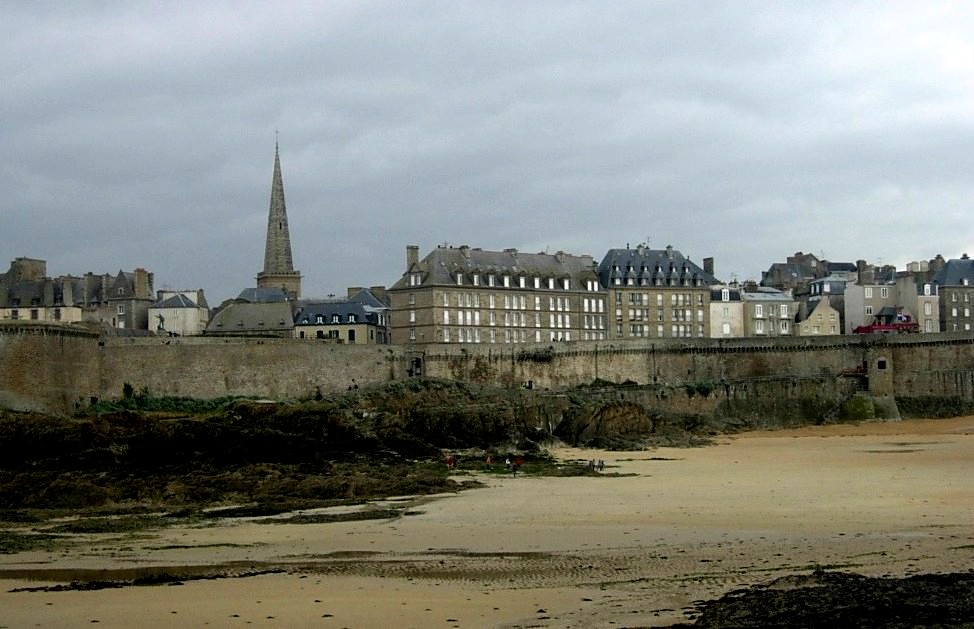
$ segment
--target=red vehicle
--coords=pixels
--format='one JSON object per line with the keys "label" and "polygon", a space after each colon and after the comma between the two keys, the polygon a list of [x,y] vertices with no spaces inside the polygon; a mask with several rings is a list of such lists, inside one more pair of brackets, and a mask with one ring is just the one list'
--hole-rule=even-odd
{"label": "red vehicle", "polygon": [[889,307],[884,307],[875,318],[874,322],[868,325],[860,326],[853,329],[853,333],[858,334],[865,334],[884,333],[888,334],[911,333],[917,333],[920,331],[919,324],[909,315],[895,310]]}

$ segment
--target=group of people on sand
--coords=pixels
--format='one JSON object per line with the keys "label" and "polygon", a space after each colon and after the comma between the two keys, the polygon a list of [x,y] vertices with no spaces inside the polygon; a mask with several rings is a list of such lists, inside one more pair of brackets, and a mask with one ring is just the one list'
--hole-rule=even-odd
{"label": "group of people on sand", "polygon": [[588,461],[588,469],[591,471],[598,471],[600,472],[604,470],[605,465],[603,459],[594,460],[596,459],[592,459]]}
{"label": "group of people on sand", "polygon": [[[522,456],[512,456],[510,455],[505,458],[505,467],[516,477],[518,470],[523,466],[524,460]],[[448,469],[453,470],[457,468],[458,460],[458,456],[449,453],[446,457],[446,465]],[[489,453],[485,458],[485,464],[488,471],[493,464],[493,458]]]}

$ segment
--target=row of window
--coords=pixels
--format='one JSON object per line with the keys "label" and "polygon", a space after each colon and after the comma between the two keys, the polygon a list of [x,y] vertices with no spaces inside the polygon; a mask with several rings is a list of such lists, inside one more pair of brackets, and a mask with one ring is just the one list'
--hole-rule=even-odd
{"label": "row of window", "polygon": [[[328,318],[323,314],[317,314],[314,319],[314,323],[319,325],[327,323],[336,324],[343,323],[341,315],[337,314],[333,314]],[[349,312],[344,323],[358,323],[357,315]],[[307,325],[312,323],[309,317],[305,316],[300,320],[299,324]]]}
{"label": "row of window", "polygon": [[618,277],[612,279],[612,284],[616,286],[624,285],[629,286],[692,286],[699,287],[704,285],[700,277],[691,278],[686,276],[682,278],[674,277],[665,278],[657,276],[651,279],[643,277],[637,279],[633,277],[622,278]]}
{"label": "row of window", "polygon": [[[657,310],[653,310],[646,308],[629,308],[627,313],[628,317],[628,321],[644,321],[655,320],[659,322],[664,321],[665,310],[661,309]],[[675,308],[669,311],[669,321],[693,321],[693,310],[689,308]],[[697,309],[696,314],[696,319],[699,323],[704,321],[704,309]],[[616,307],[616,320],[621,322],[623,315],[623,309]]]}
{"label": "row of window", "polygon": [[[694,294],[690,293],[677,293],[669,292],[669,300],[671,307],[678,306],[691,306],[694,302],[698,305],[703,305],[704,301],[704,297],[703,293],[697,293],[694,301]],[[650,306],[654,299],[654,293],[629,292],[628,303],[633,306]],[[658,308],[663,307],[665,300],[664,292],[655,293],[655,303]],[[623,302],[623,292],[616,292],[616,305],[621,305]]]}
{"label": "row of window", "polygon": [[[493,344],[501,342],[507,344],[533,343],[572,341],[572,334],[571,330],[553,330],[549,331],[535,330],[533,334],[526,330],[518,330],[504,329],[502,335],[499,330],[491,329],[484,331],[483,336],[481,328],[471,327],[463,327],[452,330],[447,328],[442,329],[439,341],[446,343],[476,343],[487,342]],[[581,340],[605,340],[605,332],[583,332]],[[410,341],[416,341],[416,331],[414,327],[410,331]]]}
{"label": "row of window", "polygon": [[[504,312],[502,318],[497,317],[497,313],[490,311],[485,318],[487,326],[496,327],[500,324],[504,327],[524,328],[532,325],[537,328],[542,327],[543,320],[541,313],[535,313],[532,318],[528,313],[514,311]],[[480,310],[458,310],[454,311],[444,310],[442,318],[443,325],[470,326],[481,326]],[[568,313],[549,313],[547,327],[555,329],[572,328],[572,315]],[[605,316],[587,314],[582,316],[582,324],[584,329],[605,329]],[[414,315],[410,322],[415,323]]]}
{"label": "row of window", "polygon": [[[788,319],[790,316],[790,309],[788,304],[780,304],[777,308],[778,316],[783,319]],[[764,304],[754,304],[754,314],[755,318],[763,318],[765,315],[765,311]],[[767,316],[772,318],[776,316],[776,305],[767,305]]]}
{"label": "row of window", "polygon": [[[774,334],[776,330],[781,334],[790,334],[790,320],[782,320],[776,324],[776,320],[770,318],[767,322],[767,327],[768,333]],[[754,320],[754,334],[765,334],[766,332],[765,325],[766,321],[762,319]]]}
{"label": "row of window", "polygon": [[[487,309],[496,309],[501,306],[506,310],[527,310],[529,303],[529,295],[519,294],[504,294],[501,299],[498,295],[491,293],[486,296]],[[481,294],[474,292],[455,293],[451,294],[443,292],[441,302],[444,308],[454,307],[459,308],[481,308]],[[547,303],[549,311],[572,311],[572,302],[570,297],[548,297]],[[604,299],[588,298],[583,298],[582,305],[584,312],[604,312]],[[540,312],[545,298],[536,294],[533,298],[533,309]],[[415,294],[410,294],[409,301],[410,305],[415,305]]]}
{"label": "row of window", "polygon": [[[457,286],[464,286],[469,278],[470,285],[491,287],[500,286],[506,288],[525,288],[556,290],[572,290],[572,282],[570,277],[555,278],[551,277],[544,278],[537,276],[530,277],[522,275],[514,276],[505,273],[499,277],[495,274],[487,274],[483,276],[479,273],[465,274],[459,271],[455,277]],[[585,290],[592,291],[600,291],[600,286],[598,280],[590,279],[585,281]]]}
{"label": "row of window", "polygon": [[[10,320],[21,320],[21,313],[19,309],[15,308],[8,311]],[[40,310],[35,308],[29,309],[29,320],[40,320]],[[52,312],[53,320],[56,321],[61,321],[61,308],[54,308]]]}

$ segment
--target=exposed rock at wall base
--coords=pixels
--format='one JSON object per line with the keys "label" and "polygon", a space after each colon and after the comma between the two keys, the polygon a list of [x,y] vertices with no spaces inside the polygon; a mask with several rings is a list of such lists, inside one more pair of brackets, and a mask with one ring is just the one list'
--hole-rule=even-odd
{"label": "exposed rock at wall base", "polygon": [[731,592],[716,600],[700,605],[701,615],[691,624],[674,625],[672,629],[680,628],[711,629],[721,628],[758,629],[785,627],[827,628],[848,627],[896,629],[911,629],[919,627],[974,627],[974,573],[916,575],[905,578],[872,578],[850,573],[816,571],[809,575],[796,575],[779,578],[769,584]]}
{"label": "exposed rock at wall base", "polygon": [[974,415],[974,401],[955,396],[903,396],[897,395],[895,399],[899,410],[904,418],[941,418]]}

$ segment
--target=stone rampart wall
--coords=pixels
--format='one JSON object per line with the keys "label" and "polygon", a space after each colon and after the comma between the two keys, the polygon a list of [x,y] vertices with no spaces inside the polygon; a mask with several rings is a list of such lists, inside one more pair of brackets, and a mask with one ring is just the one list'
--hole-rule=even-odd
{"label": "stone rampart wall", "polygon": [[184,338],[104,338],[72,326],[2,323],[0,327],[0,405],[10,408],[69,412],[93,399],[120,398],[125,384],[152,394],[207,398],[231,395],[263,396],[274,399],[307,398],[367,384],[405,379],[418,367],[427,376],[502,386],[557,390],[598,381],[646,386],[666,406],[691,412],[713,412],[719,405],[746,400],[776,403],[778,399],[841,398],[865,383],[877,395],[948,397],[974,401],[974,335],[962,333],[887,337],[846,336],[821,338],[709,340],[701,339],[510,346],[438,345],[421,349],[399,346],[356,346],[288,339]]}
{"label": "stone rampart wall", "polygon": [[310,342],[301,340],[186,337],[176,339],[126,338],[106,339],[99,348],[102,366],[100,388],[102,397],[119,397],[125,384],[131,384],[136,391],[146,390],[153,395],[204,398],[257,395],[275,399],[312,398],[318,393],[327,394],[358,386],[402,378],[404,374],[400,349],[387,346],[363,346]]}
{"label": "stone rampart wall", "polygon": [[0,406],[17,410],[69,412],[88,403],[91,395],[97,395],[99,389],[100,357],[96,350],[99,334],[78,328],[23,322],[5,322],[0,328]]}

